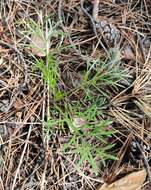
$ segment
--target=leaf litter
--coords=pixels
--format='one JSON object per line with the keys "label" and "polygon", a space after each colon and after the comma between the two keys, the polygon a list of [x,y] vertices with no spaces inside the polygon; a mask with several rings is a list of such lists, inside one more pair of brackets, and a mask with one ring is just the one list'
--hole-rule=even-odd
{"label": "leaf litter", "polygon": [[[151,33],[150,29],[151,17],[151,10],[150,1],[137,1],[118,0],[114,1],[82,0],[64,1],[60,0],[47,2],[36,1],[24,2],[19,1],[13,2],[1,1],[0,26],[1,37],[0,42],[0,120],[0,189],[74,189],[98,189],[99,184],[106,183],[98,190],[133,190],[150,188],[149,179],[149,173],[151,161],[151,141],[150,94],[151,90],[150,81],[150,39]],[[30,27],[41,26],[40,33],[35,30],[27,31],[27,27],[31,20],[34,21]],[[51,23],[57,23],[58,33],[51,36],[51,32],[57,28]],[[140,144],[144,151],[140,151],[136,144]],[[66,151],[62,152],[63,146],[67,146]],[[121,177],[118,181],[116,176]],[[39,15],[42,15],[39,22]],[[103,156],[102,160],[98,155]],[[95,169],[98,171],[96,176]],[[114,174],[114,183],[112,178]],[[142,186],[146,181],[146,185]]]}
{"label": "leaf litter", "polygon": [[137,190],[141,189],[142,186],[146,179],[146,171],[144,168],[143,170],[136,172],[134,172],[120,179],[109,185],[106,184],[104,185],[100,188],[97,190],[128,190],[126,189],[133,190]]}

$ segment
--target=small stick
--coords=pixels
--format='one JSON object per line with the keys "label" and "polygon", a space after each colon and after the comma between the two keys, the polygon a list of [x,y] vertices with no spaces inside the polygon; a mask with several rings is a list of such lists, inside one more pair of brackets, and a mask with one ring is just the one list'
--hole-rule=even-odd
{"label": "small stick", "polygon": [[137,142],[136,143],[138,148],[141,154],[142,154],[144,165],[146,169],[148,175],[150,186],[151,184],[151,173],[149,164],[145,155],[145,151],[143,146]]}
{"label": "small stick", "polygon": [[98,21],[98,17],[99,7],[99,0],[92,0],[93,8],[92,12],[92,16],[95,21]]}
{"label": "small stick", "polygon": [[81,8],[82,10],[85,14],[90,20],[93,28],[93,31],[97,38],[100,44],[105,51],[108,56],[108,52],[106,48],[100,39],[98,35],[98,34],[95,24],[95,20],[93,18],[87,11],[84,7],[84,0],[80,0]]}

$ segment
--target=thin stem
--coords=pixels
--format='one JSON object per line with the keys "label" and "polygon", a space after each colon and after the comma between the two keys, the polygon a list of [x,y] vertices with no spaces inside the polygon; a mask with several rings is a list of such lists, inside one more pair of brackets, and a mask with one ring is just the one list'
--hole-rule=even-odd
{"label": "thin stem", "polygon": [[99,7],[99,0],[92,0],[93,8],[92,12],[92,16],[95,21],[98,21],[98,17]]}

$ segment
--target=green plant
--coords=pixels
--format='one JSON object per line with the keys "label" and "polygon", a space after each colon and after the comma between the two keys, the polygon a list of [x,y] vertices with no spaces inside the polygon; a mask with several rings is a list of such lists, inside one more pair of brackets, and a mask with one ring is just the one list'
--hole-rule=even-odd
{"label": "green plant", "polygon": [[[37,22],[32,19],[27,20],[25,24],[26,31],[22,32],[26,38],[30,41],[30,43],[27,47],[31,49],[31,54],[33,57],[35,61],[35,66],[41,73],[41,75],[45,85],[48,87],[48,90],[50,94],[55,100],[59,100],[65,96],[62,92],[61,93],[57,87],[57,83],[59,80],[58,64],[55,57],[55,53],[56,54],[62,49],[61,45],[65,35],[58,27],[59,26],[59,22],[55,23],[50,17],[46,17],[42,18],[42,16],[39,12],[38,18],[38,22]],[[58,39],[59,39],[58,47],[57,45],[56,47],[51,49],[52,43],[53,45],[53,40],[57,38]],[[40,57],[44,57],[45,58],[40,58]]]}
{"label": "green plant", "polygon": [[[103,119],[99,119],[96,117],[102,116],[102,110],[97,106],[97,102],[94,102],[94,103],[86,108],[79,104],[75,105],[71,105],[70,103],[67,103],[64,110],[57,106],[55,106],[56,108],[57,115],[59,115],[58,119],[54,117],[54,119],[51,118],[47,123],[45,131],[47,131],[47,135],[49,131],[52,135],[55,125],[59,128],[61,127],[63,131],[64,124],[66,123],[69,128],[70,132],[70,138],[69,142],[63,145],[62,152],[65,154],[76,154],[79,159],[75,164],[79,167],[85,162],[89,164],[95,174],[99,173],[98,172],[98,168],[96,163],[97,159],[103,160],[102,161],[102,162],[105,166],[105,161],[109,159],[116,159],[115,157],[108,153],[108,152],[114,145],[110,144],[107,140],[108,138],[112,136],[115,131],[111,130],[108,130],[108,126],[112,125],[111,124],[111,121]],[[74,123],[75,115],[77,119],[83,119],[85,122],[80,126],[76,126]],[[49,127],[52,130],[48,130]]]}
{"label": "green plant", "polygon": [[68,124],[69,126],[72,125],[72,130],[74,130],[73,135],[73,136],[66,146],[64,146],[64,149],[66,149],[73,146],[73,153],[75,153],[79,155],[79,160],[76,165],[80,166],[84,161],[87,161],[90,165],[95,173],[96,175],[98,171],[98,169],[96,165],[96,158],[97,158],[101,159],[104,164],[106,159],[115,159],[115,157],[107,153],[114,145],[111,145],[107,140],[115,131],[106,129],[111,125],[111,121],[97,118],[98,116],[102,116],[102,110],[97,106],[97,102],[94,102],[91,106],[87,107],[84,111],[82,108],[81,112],[79,109],[76,113],[74,110],[74,116],[75,114],[77,118],[81,118],[85,120],[85,124],[84,124],[80,127],[77,128],[75,125],[73,128],[73,122]]}
{"label": "green plant", "polygon": [[57,87],[57,81],[59,80],[59,76],[57,64],[55,60],[52,55],[47,55],[47,66],[42,59],[40,60],[36,59],[36,67],[40,70],[42,77],[43,80],[46,85],[48,85],[49,91],[54,98],[56,100],[60,100],[64,95]]}
{"label": "green plant", "polygon": [[[101,160],[104,165],[108,159],[117,159],[109,153],[111,148],[115,145],[108,142],[108,138],[112,137],[115,131],[107,128],[113,124],[110,120],[105,119],[105,115],[104,111],[108,104],[107,97],[109,97],[109,92],[107,92],[107,87],[112,87],[116,89],[117,86],[121,84],[117,83],[123,78],[123,73],[120,69],[120,62],[114,61],[110,61],[111,57],[103,61],[99,59],[94,60],[88,60],[87,64],[87,68],[85,72],[83,72],[83,77],[79,84],[73,91],[75,92],[82,89],[84,93],[83,94],[83,99],[78,100],[74,101],[68,101],[68,99],[64,100],[64,105],[65,106],[61,107],[55,103],[54,108],[59,116],[58,118],[51,116],[50,120],[48,120],[48,126],[46,126],[46,131],[51,128],[52,132],[55,125],[63,130],[64,130],[64,125],[68,126],[70,133],[70,138],[68,143],[64,144],[62,150],[64,154],[76,154],[78,158],[76,163],[79,168],[84,162],[89,164],[95,174],[98,174],[97,159]],[[80,120],[78,121],[83,123],[76,125],[75,120]]]}
{"label": "green plant", "polygon": [[[65,132],[64,126],[67,126],[69,128],[70,136],[68,143],[64,144],[62,150],[66,154],[76,154],[78,158],[76,163],[79,168],[86,161],[92,169],[95,174],[99,173],[98,172],[98,168],[96,162],[99,158],[105,166],[105,161],[108,159],[116,159],[115,157],[108,153],[114,145],[110,144],[107,139],[112,136],[115,131],[108,129],[112,122],[106,119],[105,120],[103,108],[107,105],[106,97],[109,97],[109,92],[107,92],[105,88],[109,86],[114,88],[118,85],[118,81],[122,78],[122,73],[119,67],[120,63],[120,59],[117,55],[113,56],[112,51],[109,56],[106,60],[96,59],[88,59],[86,64],[87,66],[85,70],[82,74],[82,79],[77,86],[73,90],[74,93],[81,90],[83,91],[83,100],[77,100],[73,102],[68,101],[67,94],[64,100],[64,93],[60,92],[57,86],[57,82],[61,79],[58,71],[57,54],[57,49],[58,47],[62,49],[61,44],[64,37],[63,33],[57,29],[59,23],[54,24],[47,18],[44,23],[43,21],[36,23],[31,19],[27,26],[29,30],[28,36],[31,35],[38,37],[39,42],[43,41],[44,43],[39,47],[36,46],[40,44],[35,39],[31,38],[33,41],[31,44],[31,48],[38,48],[38,52],[34,50],[37,54],[46,58],[37,58],[34,56],[36,66],[40,72],[45,85],[48,87],[48,93],[50,93],[52,99],[56,100],[54,104],[51,105],[51,109],[47,117],[47,120],[44,124],[44,133],[50,139],[57,128]],[[50,52],[51,42],[56,36],[60,36],[61,38],[59,45],[55,50],[51,51]],[[79,125],[76,124],[75,119],[84,122]],[[64,105],[60,107],[60,100],[62,100]],[[70,95],[70,92],[67,93]]]}
{"label": "green plant", "polygon": [[82,75],[82,79],[79,84],[75,91],[77,91],[82,89],[87,96],[94,96],[94,94],[102,94],[102,96],[110,98],[110,91],[106,91],[108,87],[112,88],[117,89],[117,87],[122,87],[121,83],[120,82],[124,77],[124,72],[121,68],[121,63],[119,58],[118,58],[111,60],[111,58],[109,57],[105,59],[107,60],[103,60],[99,58],[97,59],[88,59],[87,62],[87,67],[85,71],[84,71]]}
{"label": "green plant", "polygon": [[[55,39],[59,39],[59,40],[55,48],[55,50],[52,48],[53,51],[60,50],[63,41],[65,36],[65,33],[61,30],[59,28],[59,22],[55,22],[50,16],[47,16],[43,17],[41,13],[38,13],[38,20],[36,21],[32,19],[21,21],[21,23],[17,23],[24,25],[24,31],[21,31],[22,35],[27,39],[29,40],[30,44],[27,44],[27,47],[33,49],[31,48],[36,48],[37,50],[38,51],[42,53],[39,55],[49,55],[50,50],[51,52],[51,47],[53,44],[53,40]],[[33,56],[34,58],[34,54],[30,54]]]}

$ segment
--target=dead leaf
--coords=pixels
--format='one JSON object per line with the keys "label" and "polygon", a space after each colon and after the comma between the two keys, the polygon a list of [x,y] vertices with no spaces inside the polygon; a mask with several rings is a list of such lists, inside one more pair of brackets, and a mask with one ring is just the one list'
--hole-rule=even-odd
{"label": "dead leaf", "polygon": [[127,45],[127,46],[124,47],[122,54],[123,54],[123,58],[126,59],[130,60],[135,58],[135,56],[133,52],[131,47]]}
{"label": "dead leaf", "polygon": [[17,99],[14,103],[14,107],[15,109],[19,109],[23,107],[24,105],[24,103],[19,99]]}
{"label": "dead leaf", "polygon": [[109,185],[105,184],[100,188],[97,190],[140,190],[146,178],[146,171],[144,168],[143,170],[136,172],[134,172],[120,179]]}
{"label": "dead leaf", "polygon": [[33,35],[31,39],[31,50],[33,54],[37,56],[42,57],[46,56],[46,46],[45,42],[42,38],[37,35],[38,36],[34,35]]}
{"label": "dead leaf", "polygon": [[[87,120],[83,118],[77,117],[79,116],[74,116],[73,118],[73,122],[72,123],[75,128],[80,128],[84,126],[87,122]],[[74,130],[71,128],[70,129],[70,130],[73,134]],[[84,128],[83,130],[85,130]],[[82,130],[82,129],[81,128],[81,130]]]}
{"label": "dead leaf", "polygon": [[73,123],[74,127],[79,128],[83,126],[87,123],[86,119],[78,117],[75,116],[73,119]]}

